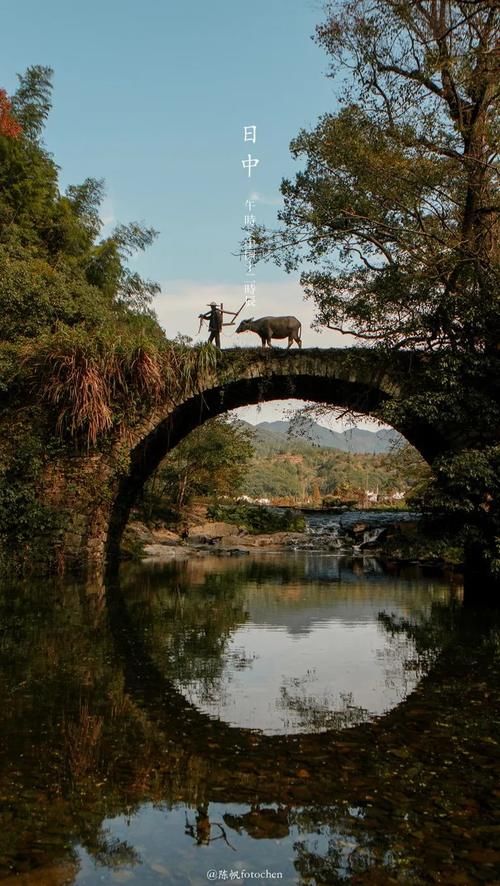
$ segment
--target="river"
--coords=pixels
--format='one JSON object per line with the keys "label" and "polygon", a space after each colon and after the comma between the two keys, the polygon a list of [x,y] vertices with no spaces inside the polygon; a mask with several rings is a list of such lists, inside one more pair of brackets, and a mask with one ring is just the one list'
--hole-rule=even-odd
{"label": "river", "polygon": [[0,597],[0,688],[2,708],[0,794],[0,880],[19,884],[191,884],[275,880],[288,884],[494,883],[500,876],[500,619],[497,613],[463,609],[460,586],[414,567],[389,573],[373,558],[346,559],[327,551],[291,551],[222,558],[210,555],[164,564],[123,564],[119,576],[108,582],[33,581],[3,585]]}

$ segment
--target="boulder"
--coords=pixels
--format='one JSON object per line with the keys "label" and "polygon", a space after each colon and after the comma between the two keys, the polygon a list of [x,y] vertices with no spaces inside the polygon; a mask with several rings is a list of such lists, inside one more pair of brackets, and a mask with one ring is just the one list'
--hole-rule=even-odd
{"label": "boulder", "polygon": [[239,537],[247,533],[244,529],[235,524],[219,521],[215,522],[207,522],[191,527],[189,531],[188,543],[210,543],[228,537]]}
{"label": "boulder", "polygon": [[152,540],[156,543],[169,546],[177,545],[181,543],[181,538],[179,534],[164,527],[152,531]]}
{"label": "boulder", "polygon": [[191,553],[188,549],[178,548],[172,545],[160,544],[149,544],[144,546],[144,552],[143,559],[154,559],[160,561],[169,561],[178,558],[187,558]]}
{"label": "boulder", "polygon": [[369,527],[367,523],[359,522],[352,525],[348,530],[352,535],[357,536],[362,535]]}
{"label": "boulder", "polygon": [[240,548],[241,545],[248,546],[251,536],[238,535],[234,534],[225,536],[220,539],[220,544],[221,548],[225,549],[234,548]]}

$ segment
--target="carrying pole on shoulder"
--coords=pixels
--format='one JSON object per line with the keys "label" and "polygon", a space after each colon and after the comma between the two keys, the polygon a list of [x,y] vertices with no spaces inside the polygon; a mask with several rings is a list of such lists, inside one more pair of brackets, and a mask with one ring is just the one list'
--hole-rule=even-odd
{"label": "carrying pole on shoulder", "polygon": [[[220,316],[221,320],[221,326],[230,326],[234,325],[237,318],[247,303],[245,300],[237,312],[233,312],[225,309],[222,302],[218,307],[214,302],[207,306],[212,308],[215,305],[217,312]],[[200,321],[197,336],[201,331],[203,326],[204,320],[209,319],[210,315],[200,313],[198,316]],[[224,315],[229,315],[232,319],[228,322],[224,322]]]}

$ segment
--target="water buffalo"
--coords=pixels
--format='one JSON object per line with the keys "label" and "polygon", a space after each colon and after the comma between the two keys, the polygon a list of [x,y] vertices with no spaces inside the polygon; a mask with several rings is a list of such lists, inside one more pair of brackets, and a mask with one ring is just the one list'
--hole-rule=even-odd
{"label": "water buffalo", "polygon": [[271,343],[271,339],[283,339],[288,338],[288,347],[289,349],[295,341],[301,349],[302,345],[300,336],[301,330],[301,324],[299,320],[292,316],[272,317],[268,316],[254,320],[253,318],[248,319],[241,322],[236,331],[237,334],[248,331],[254,332],[261,337],[262,347],[272,347]]}

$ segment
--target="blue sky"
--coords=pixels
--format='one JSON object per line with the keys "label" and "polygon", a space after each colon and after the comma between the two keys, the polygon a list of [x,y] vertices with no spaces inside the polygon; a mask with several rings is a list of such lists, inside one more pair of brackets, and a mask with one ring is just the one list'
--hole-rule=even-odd
{"label": "blue sky", "polygon": [[[327,77],[328,58],[310,37],[324,16],[320,0],[193,0],[184,4],[173,0],[87,0],[81,3],[64,0],[20,0],[3,5],[0,39],[0,85],[12,93],[16,86],[16,75],[32,63],[54,67],[54,107],[47,125],[45,141],[61,168],[61,187],[89,176],[106,179],[107,196],[101,212],[110,228],[115,221],[143,220],[161,233],[153,247],[136,261],[137,269],[163,286],[155,306],[160,320],[171,337],[179,331],[196,337],[197,315],[212,298],[230,307],[241,305],[247,270],[237,256],[248,196],[258,194],[254,212],[257,222],[273,225],[280,200],[279,187],[282,176],[292,176],[297,166],[290,156],[289,143],[302,127],[312,128],[320,115],[337,107],[333,81]],[[302,319],[304,344],[328,346],[343,344],[334,333],[319,334],[310,330],[314,306],[304,302],[298,281],[271,265],[255,267],[256,305],[250,314],[291,313]],[[260,160],[250,179],[240,163],[249,153]],[[236,340],[228,329],[224,344],[256,345],[250,333]],[[243,126],[257,125],[256,145],[244,143]]]}
{"label": "blue sky", "polygon": [[[185,279],[209,283],[240,283],[243,267],[232,254],[237,251],[246,198],[252,189],[263,196],[256,213],[258,221],[273,222],[281,177],[294,171],[287,145],[300,128],[314,125],[318,115],[334,106],[333,84],[325,75],[328,59],[310,37],[324,16],[317,0],[199,0],[183,5],[175,0],[107,0],[79,2],[20,0],[3,6],[1,43],[1,83],[11,92],[15,87],[15,73],[36,62],[54,67],[54,106],[45,137],[61,168],[61,184],[76,183],[88,175],[105,178],[108,192],[107,214],[121,220],[142,218],[162,232],[156,245],[141,261],[141,269],[162,282]],[[250,181],[240,163],[250,148],[260,162]],[[257,124],[257,144],[244,145],[242,127],[247,124]],[[259,282],[281,278],[276,268],[259,269]]]}

